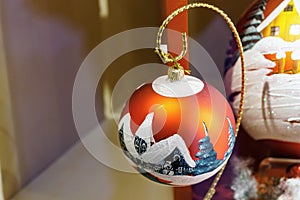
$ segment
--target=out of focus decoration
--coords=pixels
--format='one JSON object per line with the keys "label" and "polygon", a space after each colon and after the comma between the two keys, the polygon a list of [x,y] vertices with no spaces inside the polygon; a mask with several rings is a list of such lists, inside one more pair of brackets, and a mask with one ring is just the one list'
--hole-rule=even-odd
{"label": "out of focus decoration", "polygon": [[251,199],[260,200],[293,200],[300,199],[300,176],[299,172],[300,168],[300,160],[294,159],[266,158],[261,162],[257,172],[255,172],[253,164],[254,160],[250,159],[246,159],[238,158],[234,157],[234,176],[233,183],[231,187],[234,192],[234,199],[237,200]]}
{"label": "out of focus decoration", "polygon": [[[242,125],[246,132],[253,138],[258,141],[265,142],[270,148],[274,152],[283,156],[300,158],[300,51],[300,0],[257,0],[252,5],[245,13],[238,23],[237,28],[241,37],[245,54],[245,63],[247,74],[247,78],[244,114]],[[225,64],[225,79],[227,94],[233,107],[237,112],[238,108],[240,89],[239,53],[233,39],[227,53],[227,58]]]}
{"label": "out of focus decoration", "polygon": [[[180,13],[188,9],[201,7],[210,9],[216,12],[224,18],[235,36],[236,41],[239,45],[239,49],[242,56],[243,54],[240,39],[234,25],[225,13],[221,10],[209,4],[195,3],[182,7],[176,10],[168,16],[161,26],[157,35],[157,47],[155,52],[159,55],[163,62],[173,64],[168,71],[168,75],[159,77],[151,83],[140,86],[132,95],[126,104],[121,115],[119,126],[119,133],[120,143],[123,150],[128,159],[137,170],[149,179],[160,183],[181,186],[189,185],[201,182],[218,173],[212,186],[205,199],[211,199],[215,191],[215,187],[233,150],[235,139],[242,116],[243,98],[240,99],[239,110],[237,116],[237,121],[235,124],[235,118],[230,106],[226,99],[217,89],[195,77],[185,74],[189,74],[188,66],[183,67],[179,62],[187,52],[187,38],[186,33],[182,33],[183,51],[176,57],[161,49],[161,40],[163,32],[169,22]],[[242,97],[244,93],[244,64],[242,59],[242,79],[240,83],[242,90]]]}

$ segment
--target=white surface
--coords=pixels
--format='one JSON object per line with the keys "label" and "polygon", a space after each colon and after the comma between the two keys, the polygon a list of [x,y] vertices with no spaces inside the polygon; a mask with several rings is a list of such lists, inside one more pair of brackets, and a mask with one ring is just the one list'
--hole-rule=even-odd
{"label": "white surface", "polygon": [[[284,52],[287,50],[292,50],[292,43],[284,41],[282,38],[277,37],[273,36],[269,36],[269,37],[262,38],[262,39],[258,41],[252,49],[255,50],[256,50],[263,54],[271,54],[280,52]],[[278,59],[281,57],[277,58]]]}
{"label": "white surface", "polygon": [[300,0],[294,0],[294,5],[296,8],[298,13],[300,13]]}
{"label": "white surface", "polygon": [[[12,200],[122,200],[126,199],[135,200],[151,200],[156,199],[173,200],[173,191],[171,187],[161,185],[148,180],[139,174],[126,173],[117,171],[109,168],[105,166],[93,158],[87,151],[80,142],[75,145],[65,154],[26,187],[17,194]],[[107,124],[107,126],[113,126],[112,122]],[[99,147],[102,146],[100,142]]]}
{"label": "white surface", "polygon": [[191,76],[185,75],[183,79],[179,81],[171,81],[166,74],[165,76],[161,76],[154,80],[152,87],[155,92],[163,96],[168,97],[184,97],[193,95],[198,93],[203,89],[204,85],[204,83],[199,79],[195,77]]}

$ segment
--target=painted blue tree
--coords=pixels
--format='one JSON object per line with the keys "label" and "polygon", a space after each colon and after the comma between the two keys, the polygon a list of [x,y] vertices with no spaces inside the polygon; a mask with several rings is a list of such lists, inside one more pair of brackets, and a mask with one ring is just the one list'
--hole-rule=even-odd
{"label": "painted blue tree", "polygon": [[193,173],[195,174],[193,175],[197,175],[214,170],[222,161],[221,160],[217,160],[217,154],[210,140],[210,137],[209,137],[207,128],[205,122],[202,122],[204,129],[205,133],[205,137],[199,140],[199,151],[196,155],[197,159],[198,158],[200,159],[196,161],[196,166]]}

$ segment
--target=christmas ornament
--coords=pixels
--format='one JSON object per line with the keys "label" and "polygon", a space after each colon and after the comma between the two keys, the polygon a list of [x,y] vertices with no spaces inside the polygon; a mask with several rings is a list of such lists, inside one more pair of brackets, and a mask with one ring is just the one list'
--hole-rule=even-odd
{"label": "christmas ornament", "polygon": [[[287,156],[300,157],[300,106],[299,102],[300,88],[300,70],[299,66],[300,54],[300,0],[257,0],[245,13],[239,22],[237,28],[241,36],[245,53],[245,64],[247,72],[247,93],[245,97],[245,109],[243,121],[243,126],[246,132],[253,138],[268,145],[275,153]],[[227,93],[233,107],[237,112],[239,103],[239,96],[240,88],[238,82],[240,80],[239,63],[238,59],[239,54],[233,40],[229,49],[225,67],[226,71],[225,80]]]}
{"label": "christmas ornament", "polygon": [[[169,68],[168,75],[159,77],[152,82],[141,86],[134,92],[126,104],[121,115],[119,125],[119,133],[120,143],[123,150],[128,159],[139,172],[150,179],[160,183],[181,186],[191,185],[202,181],[212,176],[220,171],[207,197],[211,198],[214,192],[214,188],[217,183],[232,152],[242,113],[243,101],[243,97],[240,102],[240,109],[237,116],[237,123],[235,123],[234,115],[228,103],[225,98],[217,89],[195,77],[184,74],[190,72],[182,67],[178,61],[184,56],[187,51],[187,41],[186,34],[183,33],[183,50],[176,58],[161,49],[161,40],[163,32],[168,23],[178,14],[188,9],[200,7],[208,8],[218,13],[224,18],[234,34],[239,45],[241,54],[243,59],[243,53],[240,40],[234,25],[224,12],[213,6],[206,4],[198,3],[194,3],[182,7],[172,13],[163,23],[158,32],[156,53],[160,56],[164,63],[173,63],[173,66]],[[244,79],[243,60],[242,62],[242,74],[243,78],[242,85],[242,93],[244,93]]]}

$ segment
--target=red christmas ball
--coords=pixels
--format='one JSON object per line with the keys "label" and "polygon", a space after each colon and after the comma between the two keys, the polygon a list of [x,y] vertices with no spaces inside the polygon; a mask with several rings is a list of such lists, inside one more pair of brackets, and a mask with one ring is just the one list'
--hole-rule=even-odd
{"label": "red christmas ball", "polygon": [[166,75],[158,78],[152,83],[142,85],[134,92],[126,104],[121,116],[119,124],[119,136],[122,149],[133,165],[141,173],[147,177],[158,182],[174,185],[190,185],[203,181],[218,172],[228,159],[233,149],[235,138],[235,122],[233,113],[230,106],[222,94],[216,89],[210,85],[192,76],[185,76],[182,80],[176,81],[171,81]]}

